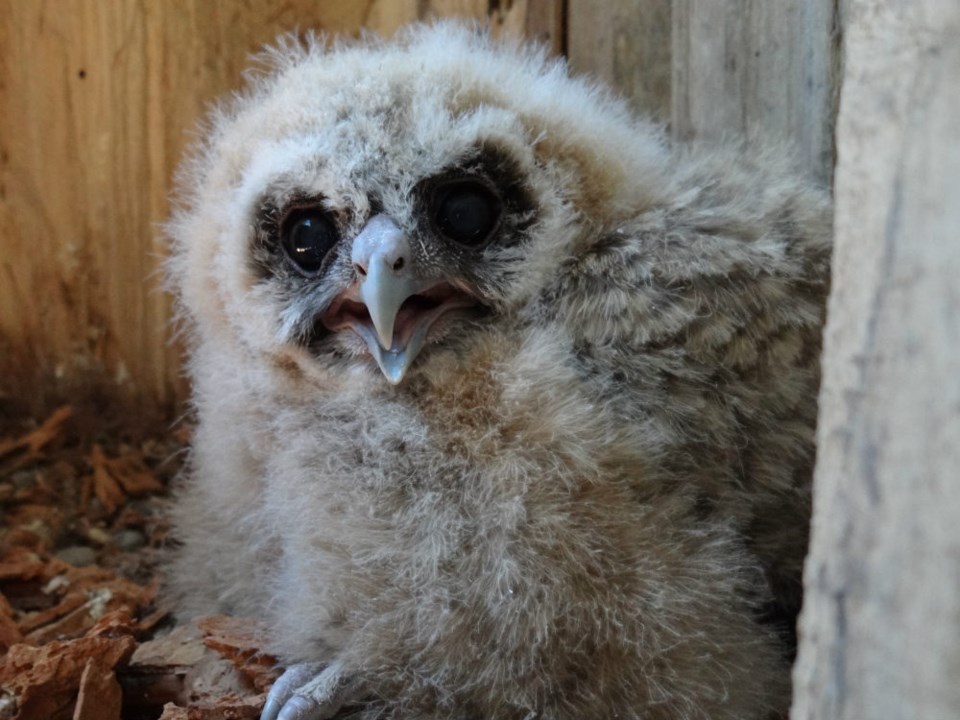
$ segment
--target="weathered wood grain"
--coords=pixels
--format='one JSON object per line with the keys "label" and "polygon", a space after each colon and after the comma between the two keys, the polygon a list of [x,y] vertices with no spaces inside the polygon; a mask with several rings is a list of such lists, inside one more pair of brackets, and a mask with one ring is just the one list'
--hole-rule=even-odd
{"label": "weathered wood grain", "polygon": [[837,39],[835,24],[837,0],[784,0],[776,3],[763,0],[677,0],[673,4],[673,68],[671,118],[674,135],[683,139],[752,135],[771,140],[785,140],[796,146],[802,167],[813,176],[826,183],[832,175],[833,161],[832,133],[836,93]]}
{"label": "weathered wood grain", "polygon": [[788,0],[773,3],[760,0],[718,0],[707,2],[692,0],[569,0],[567,32],[570,67],[602,79],[628,98],[637,111],[669,125],[674,136],[682,141],[746,136],[770,142],[788,142],[795,148],[801,167],[822,182],[830,182],[833,166],[832,126],[835,114],[839,41],[835,28],[838,0]]}
{"label": "weathered wood grain", "polygon": [[799,657],[795,672],[794,720],[953,720],[960,717],[960,375],[960,202],[960,4],[938,1],[849,0],[845,31],[846,67],[837,133],[835,278],[826,333],[812,545],[808,565]]}
{"label": "weathered wood grain", "polygon": [[209,101],[239,84],[249,54],[287,30],[321,29],[333,33],[357,33],[362,26],[387,35],[409,21],[459,15],[492,23],[503,32],[533,32],[549,43],[559,43],[560,0],[495,3],[484,0],[371,0],[367,2],[298,0],[114,0],[0,0],[0,395],[32,394],[30,382],[54,372],[65,379],[86,367],[104,366],[120,385],[150,402],[168,403],[182,396],[179,350],[170,343],[170,300],[160,291],[161,225],[168,213],[167,199],[173,171]]}
{"label": "weathered wood grain", "polygon": [[601,79],[629,99],[635,110],[663,122],[669,121],[671,108],[672,16],[672,0],[568,0],[568,57],[572,69]]}

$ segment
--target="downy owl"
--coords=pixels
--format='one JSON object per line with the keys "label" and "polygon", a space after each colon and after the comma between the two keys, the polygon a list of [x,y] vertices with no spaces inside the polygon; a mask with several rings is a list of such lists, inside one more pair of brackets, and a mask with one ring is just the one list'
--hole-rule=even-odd
{"label": "downy owl", "polygon": [[785,711],[789,693],[789,626],[797,610],[807,532],[820,339],[829,266],[829,207],[826,194],[793,174],[779,152],[745,143],[716,147],[681,147],[593,83],[573,77],[540,51],[452,24],[410,28],[392,41],[280,41],[246,91],[217,109],[180,178],[170,271],[186,331],[198,429],[174,521],[182,546],[171,570],[186,613],[230,612],[267,621],[275,651],[290,668],[271,692],[264,718],[365,718],[762,720]]}

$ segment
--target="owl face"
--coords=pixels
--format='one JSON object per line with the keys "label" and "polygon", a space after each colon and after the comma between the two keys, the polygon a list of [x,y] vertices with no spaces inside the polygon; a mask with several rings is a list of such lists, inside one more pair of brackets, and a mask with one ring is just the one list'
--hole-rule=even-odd
{"label": "owl face", "polygon": [[[644,152],[654,157],[660,150],[626,138],[615,106],[538,56],[492,52],[486,41],[453,26],[444,33],[411,34],[404,45],[323,50],[319,46],[275,51],[276,70],[258,83],[251,95],[215,118],[210,141],[185,175],[184,194],[194,196],[173,227],[185,261],[174,271],[186,276],[181,295],[199,323],[211,322],[253,353],[291,357],[301,364],[378,368],[388,383],[399,383],[437,352],[461,348],[483,327],[521,322],[570,256],[587,251],[600,226],[615,222],[617,206],[636,208],[637,185],[626,190],[616,182]],[[595,131],[583,122],[583,113],[598,115]],[[613,136],[601,134],[607,117]]]}
{"label": "owl face", "polygon": [[257,282],[276,299],[280,342],[301,346],[321,359],[348,358],[373,361],[391,384],[400,382],[420,355],[450,336],[461,336],[489,319],[515,310],[525,248],[541,213],[517,161],[484,137],[422,169],[396,167],[380,169],[377,161],[407,145],[413,166],[427,151],[411,143],[401,130],[370,146],[348,136],[349,149],[319,159],[320,165],[344,166],[362,157],[366,166],[332,183],[294,181],[258,200],[250,256]]}

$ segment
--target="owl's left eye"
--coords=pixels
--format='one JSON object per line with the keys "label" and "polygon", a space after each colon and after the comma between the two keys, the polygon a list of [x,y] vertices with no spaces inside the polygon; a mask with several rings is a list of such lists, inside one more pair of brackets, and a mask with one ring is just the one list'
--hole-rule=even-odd
{"label": "owl's left eye", "polygon": [[326,213],[321,208],[306,208],[291,212],[284,220],[281,227],[281,243],[285,252],[298,268],[309,274],[314,274],[323,267],[325,259],[336,244],[339,238],[335,225]]}
{"label": "owl's left eye", "polygon": [[434,191],[431,210],[435,227],[445,237],[461,245],[471,247],[479,247],[487,241],[497,226],[501,213],[501,203],[499,197],[484,183],[470,179],[447,182]]}

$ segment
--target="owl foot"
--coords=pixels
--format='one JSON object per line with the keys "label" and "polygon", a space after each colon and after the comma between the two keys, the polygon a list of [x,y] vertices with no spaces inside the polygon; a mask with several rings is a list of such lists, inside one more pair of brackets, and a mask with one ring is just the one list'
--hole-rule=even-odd
{"label": "owl foot", "polygon": [[260,720],[327,720],[334,717],[341,707],[356,694],[357,684],[346,676],[340,663],[335,662],[329,665],[321,663],[306,663],[294,665],[287,669],[270,690]]}

